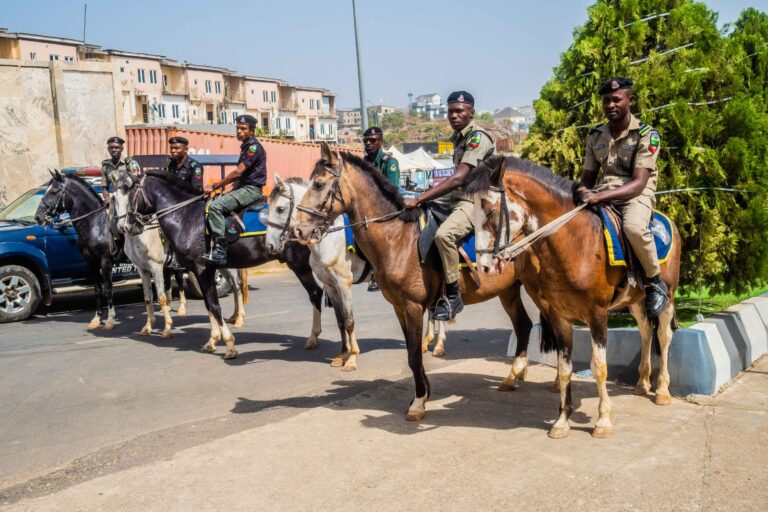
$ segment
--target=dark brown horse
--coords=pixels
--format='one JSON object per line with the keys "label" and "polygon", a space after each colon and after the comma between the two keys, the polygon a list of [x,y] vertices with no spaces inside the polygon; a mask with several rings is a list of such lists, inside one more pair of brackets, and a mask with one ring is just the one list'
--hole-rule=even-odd
{"label": "dark brown horse", "polygon": [[[611,406],[606,387],[607,372],[606,349],[608,311],[628,308],[637,321],[642,339],[642,352],[636,393],[644,395],[650,393],[651,345],[654,330],[660,344],[661,364],[657,381],[655,400],[656,404],[667,404],[671,402],[667,361],[674,319],[674,293],[678,284],[680,264],[680,236],[674,224],[671,235],[673,246],[667,260],[661,266],[661,275],[669,289],[669,306],[659,315],[657,324],[653,327],[645,312],[643,287],[628,286],[624,267],[609,266],[601,218],[590,210],[585,209],[576,214],[573,219],[553,234],[534,243],[526,252],[530,263],[523,268],[518,276],[551,326],[558,349],[558,375],[561,395],[560,416],[548,434],[555,438],[565,437],[569,430],[568,419],[572,411],[570,384],[572,369],[572,328],[575,321],[587,323],[592,337],[592,355],[591,366],[599,394],[599,416],[593,431],[594,437],[609,437],[612,433]],[[472,171],[467,192],[474,195],[478,268],[483,275],[494,275],[504,255],[504,250],[493,248],[497,240],[505,241],[534,231],[575,208],[573,198],[574,182],[558,176],[548,169],[517,158],[492,157]],[[499,223],[503,192],[505,196],[509,222]]]}
{"label": "dark brown horse", "polygon": [[[416,395],[407,412],[406,420],[421,420],[425,415],[425,405],[430,393],[430,386],[422,361],[422,338],[424,312],[433,302],[440,292],[442,279],[440,273],[421,265],[417,245],[419,230],[417,223],[418,210],[405,210],[402,197],[397,189],[385,179],[381,173],[357,156],[347,153],[332,153],[326,144],[322,144],[322,157],[312,173],[309,189],[303,198],[297,214],[295,231],[297,238],[305,243],[317,243],[336,218],[344,212],[348,214],[358,244],[375,269],[375,278],[385,298],[393,305],[405,337],[409,364],[414,376]],[[461,281],[461,290],[464,301],[468,304],[478,303],[498,296],[512,321],[518,338],[518,356],[509,376],[502,385],[506,389],[512,388],[515,381],[523,378],[525,372],[526,352],[531,323],[524,309],[519,292],[520,284],[516,282],[515,265],[509,265],[500,275],[483,277],[479,288],[464,270]]]}

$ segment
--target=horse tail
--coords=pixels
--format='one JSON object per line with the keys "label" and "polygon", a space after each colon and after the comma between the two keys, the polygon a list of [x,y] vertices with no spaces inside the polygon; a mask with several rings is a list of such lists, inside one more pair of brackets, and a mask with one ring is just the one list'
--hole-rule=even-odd
{"label": "horse tail", "polygon": [[658,317],[652,319],[652,338],[651,342],[652,346],[652,350],[655,355],[660,356],[661,354],[661,349],[660,342],[658,334],[658,330],[660,326],[660,321]]}
{"label": "horse tail", "polygon": [[238,269],[238,276],[240,281],[240,285],[243,302],[244,304],[248,304],[249,300],[248,274],[247,269]]}
{"label": "horse tail", "polygon": [[545,317],[541,316],[540,320],[541,332],[541,336],[540,349],[542,353],[548,353],[556,351],[558,348],[557,340],[554,332],[551,326]]}

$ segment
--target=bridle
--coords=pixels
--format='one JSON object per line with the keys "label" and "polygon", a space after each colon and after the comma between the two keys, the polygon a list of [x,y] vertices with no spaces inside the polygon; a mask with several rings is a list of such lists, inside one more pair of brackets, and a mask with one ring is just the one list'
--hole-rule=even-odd
{"label": "bridle", "polygon": [[331,227],[334,221],[331,218],[336,200],[342,205],[342,208],[346,208],[340,189],[340,179],[344,164],[342,157],[339,155],[337,167],[335,169],[329,166],[324,166],[325,170],[331,174],[334,178],[326,195],[317,209],[310,208],[300,205],[295,206],[297,210],[319,218],[323,220],[323,224],[315,228],[312,233],[312,236],[319,240],[336,229]]}
{"label": "bridle", "polygon": [[159,227],[159,219],[206,197],[201,194],[168,207],[147,215],[138,213],[138,198],[140,194],[144,204],[151,209],[155,209],[148,197],[144,185],[148,175],[143,175],[141,179],[131,187],[136,189],[132,194],[129,208],[126,214],[137,224],[140,231],[146,229]]}
{"label": "bridle", "polygon": [[[288,199],[289,203],[288,214],[284,223],[280,224],[269,220],[269,215],[267,215],[263,218],[260,218],[261,222],[267,226],[281,230],[279,238],[281,245],[290,240],[290,228],[292,220],[293,212],[296,207],[293,189],[289,184],[282,184],[278,189],[278,196]],[[284,193],[287,188],[288,194]]]}
{"label": "bridle", "polygon": [[71,217],[63,221],[53,222],[53,217],[62,213],[65,211],[64,202],[67,190],[68,181],[62,180],[63,185],[57,195],[52,207],[45,199],[45,195],[41,200],[41,203],[47,208],[44,216],[46,223],[50,223],[55,227],[59,227],[63,225],[72,223],[86,218],[94,214],[107,208],[108,204],[106,203],[95,209],[82,215],[75,217]]}
{"label": "bridle", "polygon": [[[498,258],[501,251],[511,246],[510,218],[507,203],[505,191],[503,187],[495,186],[491,186],[489,190],[496,192],[500,194],[500,201],[498,221],[499,231],[498,236],[495,237],[493,249],[475,249],[476,254],[493,254],[494,258]],[[501,231],[505,230],[505,243],[501,245]]]}

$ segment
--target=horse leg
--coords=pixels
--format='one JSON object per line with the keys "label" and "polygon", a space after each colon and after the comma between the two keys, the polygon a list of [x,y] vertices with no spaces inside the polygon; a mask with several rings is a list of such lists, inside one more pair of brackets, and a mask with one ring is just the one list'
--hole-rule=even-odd
{"label": "horse leg", "polygon": [[431,310],[428,314],[427,328],[427,332],[422,341],[422,351],[423,353],[428,351],[429,344],[433,341],[435,334],[434,329],[434,325],[435,321],[433,317]]}
{"label": "horse leg", "polygon": [[406,421],[418,421],[423,419],[426,414],[425,406],[430,394],[430,385],[423,364],[421,346],[421,335],[423,331],[423,309],[420,304],[413,302],[407,302],[402,310],[395,309],[405,337],[409,366],[413,373],[415,384],[415,396],[406,412]]}
{"label": "horse leg", "polygon": [[436,321],[438,327],[437,340],[434,348],[431,354],[435,357],[443,357],[445,354],[445,349],[444,347],[446,338],[445,329],[446,321]]}
{"label": "horse leg", "polygon": [[151,277],[148,271],[142,268],[137,268],[142,281],[142,285],[144,300],[147,316],[147,320],[145,325],[140,332],[140,335],[151,335],[155,318],[152,297],[152,288]]}
{"label": "horse leg", "polygon": [[328,284],[325,291],[330,296],[340,333],[341,343],[341,352],[331,360],[331,367],[343,367],[348,359],[350,354],[349,338],[345,327],[343,307],[341,303],[341,298],[337,296],[337,290],[332,285]]}
{"label": "horse leg", "polygon": [[591,369],[596,382],[599,396],[598,418],[592,433],[593,437],[600,438],[606,438],[613,435],[613,427],[611,421],[611,403],[606,386],[608,370],[606,352],[607,330],[607,309],[598,309],[593,312],[593,317],[589,326],[592,339],[592,350]]}
{"label": "horse leg", "polygon": [[[180,303],[177,312],[177,316],[186,316],[186,299],[184,285],[184,275],[183,271],[179,270],[174,270],[173,272],[176,283],[178,288],[179,296],[179,301]],[[171,289],[170,280],[169,278],[168,282],[168,286],[169,290]]]}
{"label": "horse leg", "polygon": [[213,353],[216,349],[216,343],[223,337],[227,347],[227,351],[225,354],[225,359],[230,359],[237,356],[237,352],[234,347],[234,338],[225,323],[223,322],[215,284],[215,268],[211,267],[207,267],[204,271],[198,274],[197,277],[204,294],[204,299],[211,323],[211,332],[209,340],[207,344],[203,346],[202,351]]}
{"label": "horse leg", "polygon": [[232,324],[236,328],[240,328],[244,327],[244,304],[240,280],[237,274],[237,270],[231,269],[227,269],[225,276],[232,290],[235,307],[234,314],[225,321]]}
{"label": "horse leg", "polygon": [[100,327],[103,313],[102,292],[101,270],[97,267],[94,272],[92,269],[91,275],[94,279],[94,291],[96,298],[96,310],[95,315],[87,326],[88,329],[95,329]]}
{"label": "horse leg", "polygon": [[337,284],[340,288],[337,293],[339,297],[340,308],[342,313],[342,327],[345,332],[347,340],[347,348],[348,358],[341,371],[353,371],[357,369],[356,361],[360,351],[356,338],[355,329],[355,323],[352,306],[351,284],[347,286],[338,279]]}
{"label": "horse leg", "polygon": [[498,387],[498,391],[509,391],[517,389],[520,382],[524,381],[527,374],[528,362],[527,351],[532,327],[532,323],[526,311],[520,294],[521,284],[517,283],[498,296],[505,311],[511,320],[517,341],[515,355],[508,375]]}
{"label": "horse leg", "polygon": [[649,394],[651,389],[650,379],[652,370],[651,364],[652,327],[649,319],[646,314],[645,308],[643,302],[637,302],[629,306],[630,313],[636,320],[641,338],[641,353],[639,369],[639,378],[634,391],[636,395],[644,396]]}
{"label": "horse leg", "polygon": [[670,379],[668,369],[668,355],[673,335],[672,325],[675,311],[674,300],[671,300],[669,305],[665,309],[659,316],[657,320],[657,335],[660,346],[660,365],[656,383],[655,402],[658,405],[667,405],[671,403],[671,395],[669,391],[669,387]]}
{"label": "horse leg", "polygon": [[314,278],[311,268],[308,264],[298,265],[290,261],[286,261],[288,265],[295,274],[307,292],[311,303],[313,307],[313,321],[311,333],[304,346],[305,349],[314,349],[318,347],[318,338],[321,332],[321,312],[323,291]]}
{"label": "horse leg", "polygon": [[564,438],[568,436],[570,428],[569,423],[569,419],[573,411],[572,402],[571,375],[572,377],[572,336],[570,340],[566,339],[558,349],[558,367],[557,378],[559,382],[560,396],[559,415],[557,420],[548,433],[549,437],[555,439]]}
{"label": "horse leg", "polygon": [[103,329],[112,330],[115,326],[115,311],[113,301],[112,265],[112,261],[105,260],[102,266],[102,271],[104,286],[104,290],[106,297],[108,312],[108,316]]}
{"label": "horse leg", "polygon": [[173,322],[170,313],[171,293],[170,286],[166,287],[165,282],[164,268],[162,262],[153,264],[152,272],[154,277],[156,291],[157,289],[158,300],[164,319],[164,328],[160,338],[166,339],[172,337],[172,328]]}

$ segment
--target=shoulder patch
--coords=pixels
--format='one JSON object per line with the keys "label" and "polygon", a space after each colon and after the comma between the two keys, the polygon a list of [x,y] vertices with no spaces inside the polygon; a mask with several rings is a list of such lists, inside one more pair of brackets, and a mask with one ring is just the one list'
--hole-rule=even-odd
{"label": "shoulder patch", "polygon": [[483,132],[477,131],[470,133],[470,137],[468,142],[468,146],[473,149],[479,147],[481,141],[482,133]]}
{"label": "shoulder patch", "polygon": [[640,124],[639,133],[642,137],[643,136],[651,130],[652,130],[652,128],[644,123],[642,123]]}
{"label": "shoulder patch", "polygon": [[126,162],[127,166],[128,169],[132,171],[137,171],[139,170],[139,166],[137,162],[131,159]]}
{"label": "shoulder patch", "polygon": [[660,138],[659,133],[655,130],[651,130],[650,134],[649,149],[650,152],[655,154],[658,150],[660,146]]}
{"label": "shoulder patch", "polygon": [[397,170],[397,164],[394,160],[390,165],[390,171],[394,171]]}
{"label": "shoulder patch", "polygon": [[248,156],[252,156],[253,155],[257,152],[258,148],[258,144],[251,144],[247,149]]}

